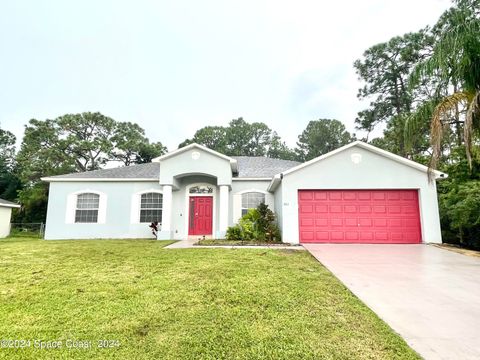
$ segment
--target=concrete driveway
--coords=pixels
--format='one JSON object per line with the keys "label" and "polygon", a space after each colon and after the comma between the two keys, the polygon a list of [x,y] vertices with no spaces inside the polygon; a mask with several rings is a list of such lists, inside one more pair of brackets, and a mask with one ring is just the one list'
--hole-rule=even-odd
{"label": "concrete driveway", "polygon": [[391,245],[309,244],[304,246],[311,254],[323,264],[357,296],[405,339],[408,344],[426,359],[480,359],[480,258],[471,257],[428,245]]}

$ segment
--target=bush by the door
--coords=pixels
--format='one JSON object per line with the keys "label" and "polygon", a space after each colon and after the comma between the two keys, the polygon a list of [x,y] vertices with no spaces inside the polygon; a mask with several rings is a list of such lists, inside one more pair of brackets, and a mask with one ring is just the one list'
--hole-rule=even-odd
{"label": "bush by the door", "polygon": [[276,222],[276,217],[272,210],[270,210],[266,204],[262,203],[255,209],[251,209],[240,219],[238,224],[227,229],[226,239],[231,240],[255,241],[270,242],[281,242],[281,237],[280,232]]}

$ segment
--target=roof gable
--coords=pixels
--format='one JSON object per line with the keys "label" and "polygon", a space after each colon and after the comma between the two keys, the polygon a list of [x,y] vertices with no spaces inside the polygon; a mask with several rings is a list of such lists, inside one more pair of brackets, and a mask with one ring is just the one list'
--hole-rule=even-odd
{"label": "roof gable", "polygon": [[[354,147],[359,147],[377,154],[388,159],[395,161],[402,164],[416,169],[424,172],[428,172],[428,167],[419,163],[413,161],[392,153],[379,148],[367,143],[360,141],[356,141],[351,143],[337,149],[294,167],[284,172],[283,171],[283,175],[287,175],[291,173],[313,164],[321,161],[325,159]],[[435,175],[435,178],[446,177],[446,174],[437,170],[433,170],[433,174]]]}
{"label": "roof gable", "polygon": [[234,159],[230,157],[201,145],[196,143],[192,143],[192,144],[186,146],[167,153],[163,155],[156,158],[152,159],[152,162],[160,162],[168,158],[173,157],[189,150],[196,149],[194,148],[204,151],[221,158],[230,161],[235,161]]}
{"label": "roof gable", "polygon": [[[356,141],[351,143],[299,165],[291,168],[281,173],[276,174],[271,181],[268,190],[273,192],[282,181],[283,177],[307,167],[320,162],[343,152],[356,147],[367,151],[387,159],[412,168],[425,173],[429,173],[429,168],[426,166],[405,158],[379,148],[361,141]],[[433,169],[432,173],[435,179],[442,178],[446,178],[448,175],[442,172]]]}

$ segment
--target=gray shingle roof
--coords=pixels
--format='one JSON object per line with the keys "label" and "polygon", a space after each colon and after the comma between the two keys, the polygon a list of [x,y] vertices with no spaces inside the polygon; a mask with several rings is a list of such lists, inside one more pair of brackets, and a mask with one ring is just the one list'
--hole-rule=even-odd
{"label": "gray shingle roof", "polygon": [[[61,180],[62,179],[158,179],[160,168],[159,163],[146,163],[144,164],[134,165],[123,167],[97,170],[79,173],[74,173],[49,177],[49,178]],[[238,173],[237,178],[259,178],[272,177],[277,174],[289,169],[300,164],[299,162],[286,160],[275,159],[263,157],[252,157],[240,156],[232,158],[237,160],[238,168]]]}
{"label": "gray shingle roof", "polygon": [[237,160],[238,168],[238,178],[258,178],[273,177],[273,176],[289,169],[300,164],[299,162],[287,160],[275,159],[264,157],[231,156],[232,158]]}
{"label": "gray shingle roof", "polygon": [[132,165],[130,166],[96,170],[78,173],[73,173],[62,175],[48,177],[54,179],[103,179],[107,178],[116,179],[159,179],[159,163],[146,163],[144,164]]}
{"label": "gray shingle roof", "polygon": [[10,201],[5,200],[0,198],[0,207],[19,207],[20,205]]}

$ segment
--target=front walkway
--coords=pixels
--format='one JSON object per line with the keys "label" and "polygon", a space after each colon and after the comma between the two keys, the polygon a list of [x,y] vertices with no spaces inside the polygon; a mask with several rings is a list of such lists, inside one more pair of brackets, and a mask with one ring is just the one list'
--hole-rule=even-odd
{"label": "front walkway", "polygon": [[480,258],[466,256],[433,246],[423,245],[359,245],[309,244],[304,246],[313,256],[323,264],[357,296],[405,339],[408,344],[426,359],[480,359],[480,342],[478,337],[480,333]]}

